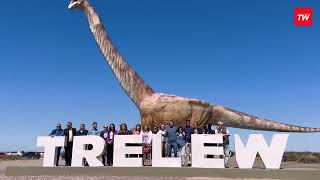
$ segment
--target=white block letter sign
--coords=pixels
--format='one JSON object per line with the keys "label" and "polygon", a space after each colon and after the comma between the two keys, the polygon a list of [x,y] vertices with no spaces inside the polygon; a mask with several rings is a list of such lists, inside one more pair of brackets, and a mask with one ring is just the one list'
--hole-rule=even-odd
{"label": "white block letter sign", "polygon": [[152,142],[152,166],[155,167],[181,167],[181,158],[163,158],[162,155],[162,135],[160,134],[155,134],[151,137],[153,137]]}
{"label": "white block letter sign", "polygon": [[128,157],[125,155],[130,154],[142,154],[142,146],[127,146],[130,144],[142,144],[142,137],[139,135],[115,135],[114,140],[114,151],[113,166],[116,167],[142,167],[142,158],[135,158],[128,156]]}
{"label": "white block letter sign", "polygon": [[57,156],[57,148],[60,147],[64,147],[65,145],[65,137],[63,136],[56,136],[52,137],[44,136],[40,136],[38,137],[37,138],[37,146],[40,147],[44,147],[44,153],[43,166],[46,167],[54,167],[57,159],[56,154]]}
{"label": "white block letter sign", "polygon": [[[105,142],[104,139],[99,136],[75,136],[74,139],[73,144],[72,165],[74,167],[82,167],[84,163],[83,163],[85,158],[89,165],[90,166],[95,167],[99,167],[104,166],[100,160],[97,157],[101,156],[104,151],[105,146]],[[90,144],[94,147],[93,148],[92,150],[86,150],[86,145],[87,145]]]}
{"label": "white block letter sign", "polygon": [[288,138],[288,134],[274,134],[269,147],[262,134],[250,134],[246,147],[242,142],[239,135],[237,134],[234,135],[235,139],[236,160],[240,168],[247,168],[252,169],[254,161],[258,152],[267,169],[279,169],[281,164],[282,158],[284,153]]}
{"label": "white block letter sign", "polygon": [[192,152],[192,167],[201,168],[224,168],[224,159],[211,159],[205,158],[205,155],[224,155],[223,148],[224,147],[204,146],[205,143],[216,143],[221,144],[223,143],[223,139],[222,135],[208,135],[196,134],[192,134]]}

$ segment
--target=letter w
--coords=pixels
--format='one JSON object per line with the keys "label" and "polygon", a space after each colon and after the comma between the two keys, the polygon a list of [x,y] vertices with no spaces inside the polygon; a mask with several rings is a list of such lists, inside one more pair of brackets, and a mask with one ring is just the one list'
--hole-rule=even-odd
{"label": "letter w", "polygon": [[239,168],[247,168],[252,169],[257,153],[259,153],[260,156],[267,169],[279,169],[281,164],[282,158],[284,153],[288,138],[288,134],[274,134],[269,147],[262,134],[254,134],[250,135],[246,147],[242,142],[239,135],[235,134],[234,136],[235,140],[236,160],[238,164]]}
{"label": "letter w", "polygon": [[298,14],[299,18],[300,21],[300,17],[302,21],[308,21],[310,16],[310,14]]}

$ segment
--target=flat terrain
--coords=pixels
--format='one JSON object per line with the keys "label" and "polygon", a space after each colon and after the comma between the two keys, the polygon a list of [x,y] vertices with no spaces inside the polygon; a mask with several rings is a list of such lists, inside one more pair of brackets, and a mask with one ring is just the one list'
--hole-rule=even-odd
{"label": "flat terrain", "polygon": [[[108,179],[129,179],[133,180],[138,179],[206,179],[225,179],[238,177],[238,179],[301,179],[302,177],[305,179],[320,179],[320,163],[312,164],[294,163],[290,162],[282,163],[282,170],[265,170],[261,160],[256,161],[253,170],[243,170],[235,168],[237,165],[233,157],[230,162],[231,169],[222,170],[212,169],[211,170],[190,168],[181,168],[175,169],[169,168],[157,168],[157,169],[148,167],[142,168],[112,168],[108,167],[102,168],[77,168],[63,167],[50,169],[40,168],[42,164],[42,160],[24,160],[4,161],[0,161],[0,180],[8,179],[13,180],[32,179],[43,180],[41,179],[64,180],[70,179],[79,180],[91,180],[95,179],[99,180]],[[6,167],[22,167],[22,169],[17,169],[21,173],[33,171],[37,174],[48,174],[52,173],[55,176],[47,176],[35,177],[29,176],[9,177],[5,177]],[[73,175],[75,174],[84,174],[88,176],[78,177],[74,176],[70,177],[65,175]],[[126,173],[129,177],[121,176]],[[60,164],[64,164],[62,160]],[[24,170],[23,167],[27,167]],[[34,166],[34,169],[30,168]],[[63,173],[60,176],[59,173]],[[164,177],[160,175],[164,174]],[[286,174],[292,174],[289,176]]]}

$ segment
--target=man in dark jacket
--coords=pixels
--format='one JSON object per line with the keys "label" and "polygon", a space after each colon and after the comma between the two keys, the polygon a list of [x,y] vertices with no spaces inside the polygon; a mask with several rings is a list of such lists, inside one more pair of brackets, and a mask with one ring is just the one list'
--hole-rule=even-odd
{"label": "man in dark jacket", "polygon": [[[58,123],[57,122],[56,129],[52,130],[50,134],[48,135],[51,136],[53,138],[57,136],[64,136],[64,132],[61,127],[61,125],[62,124]],[[57,148],[56,161],[56,166],[60,165],[59,164],[60,153],[61,151],[61,147],[59,147]]]}
{"label": "man in dark jacket", "polygon": [[192,129],[190,125],[190,120],[188,120],[186,121],[185,132],[185,139],[187,143],[191,143],[191,139]]}
{"label": "man in dark jacket", "polygon": [[[80,129],[76,132],[76,136],[87,136],[88,134],[88,130],[85,129],[85,124],[81,123],[83,124],[80,124]],[[88,166],[88,162],[87,164],[86,159],[83,164],[86,166]],[[86,148],[87,150],[87,147]]]}
{"label": "man in dark jacket", "polygon": [[74,128],[72,128],[72,123],[70,122],[67,123],[67,127],[68,128],[64,129],[64,135],[66,136],[67,144],[65,148],[65,162],[66,166],[71,166],[72,155],[73,139],[73,138],[76,134],[76,129]]}
{"label": "man in dark jacket", "polygon": [[76,132],[76,136],[84,136],[88,135],[88,130],[85,129],[85,124],[80,124],[80,129]]}
{"label": "man in dark jacket", "polygon": [[185,130],[184,128],[185,133],[186,147],[186,154],[183,166],[186,166],[191,165],[191,141],[192,127],[190,125],[190,120],[187,120],[186,123]]}
{"label": "man in dark jacket", "polygon": [[206,123],[204,128],[203,131],[204,134],[215,134],[215,131],[212,130],[212,128],[211,124]]}
{"label": "man in dark jacket", "polygon": [[[107,142],[108,130],[108,125],[104,125],[103,127],[103,131],[100,132],[100,137],[104,139],[105,141],[106,142]],[[105,167],[106,164],[106,151],[107,149],[105,145],[104,152],[102,155],[102,162]]]}

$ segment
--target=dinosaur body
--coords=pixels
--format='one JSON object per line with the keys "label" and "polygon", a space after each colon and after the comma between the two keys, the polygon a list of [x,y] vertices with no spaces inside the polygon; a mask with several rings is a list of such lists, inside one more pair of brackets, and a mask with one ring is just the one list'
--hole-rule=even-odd
{"label": "dinosaur body", "polygon": [[69,9],[79,8],[84,11],[88,19],[89,26],[98,45],[108,64],[126,93],[131,99],[140,111],[141,119],[143,125],[153,126],[155,125],[159,126],[162,123],[168,123],[171,119],[179,126],[184,124],[186,120],[191,120],[191,122],[198,122],[199,126],[202,127],[207,123],[216,125],[218,121],[223,121],[226,126],[238,128],[270,131],[289,132],[320,132],[320,128],[309,128],[284,124],[274,121],[267,120],[243,113],[218,105],[214,105],[200,100],[181,97],[172,95],[157,93],[147,84],[142,79],[118,51],[112,42],[93,7],[89,4],[88,0],[71,0],[69,7]]}

